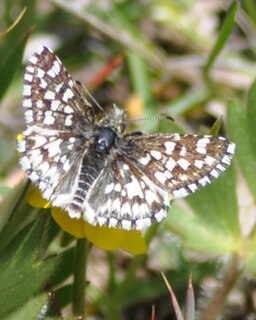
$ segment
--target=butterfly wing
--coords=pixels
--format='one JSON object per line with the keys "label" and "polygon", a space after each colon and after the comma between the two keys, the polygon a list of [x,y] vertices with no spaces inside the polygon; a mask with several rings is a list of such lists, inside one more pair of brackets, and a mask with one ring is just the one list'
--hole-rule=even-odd
{"label": "butterfly wing", "polygon": [[84,204],[83,215],[84,219],[92,224],[108,225],[111,227],[119,227],[123,229],[135,229],[139,230],[146,227],[150,226],[153,220],[160,221],[167,215],[167,206],[169,206],[169,200],[168,193],[149,179],[136,164],[135,162],[128,159],[124,159],[123,155],[118,155],[114,160],[110,162],[89,190]]}
{"label": "butterfly wing", "polygon": [[218,177],[229,165],[235,150],[235,145],[224,138],[211,136],[168,134],[152,135],[126,135],[124,141],[119,142],[113,159],[103,171],[101,175],[89,191],[84,206],[84,219],[93,224],[116,226],[126,229],[142,229],[149,226],[154,221],[161,221],[166,215],[170,200],[184,197]]}
{"label": "butterfly wing", "polygon": [[76,181],[82,164],[82,160],[86,155],[89,150],[90,140],[93,135],[94,115],[91,107],[87,100],[85,100],[79,92],[77,85],[72,79],[56,55],[46,48],[42,48],[39,52],[35,53],[30,59],[26,68],[24,79],[23,106],[25,109],[25,117],[27,128],[23,134],[23,138],[18,141],[18,150],[22,156],[20,160],[21,166],[28,176],[40,189],[43,195],[46,199],[51,201],[56,205],[63,207],[73,198]]}
{"label": "butterfly wing", "polygon": [[134,154],[140,167],[154,183],[166,190],[172,198],[182,198],[195,191],[200,187],[205,185],[217,177],[229,166],[235,150],[235,145],[223,137],[204,135],[182,135],[175,133],[173,134],[145,135],[136,137],[128,136],[134,147]]}
{"label": "butterfly wing", "polygon": [[25,109],[25,120],[28,127],[35,125],[40,128],[49,130],[70,132],[75,129],[74,126],[78,123],[80,126],[85,123],[87,127],[91,125],[94,120],[90,103],[80,94],[77,84],[70,76],[57,56],[47,48],[43,47],[29,59],[24,76],[23,105]]}

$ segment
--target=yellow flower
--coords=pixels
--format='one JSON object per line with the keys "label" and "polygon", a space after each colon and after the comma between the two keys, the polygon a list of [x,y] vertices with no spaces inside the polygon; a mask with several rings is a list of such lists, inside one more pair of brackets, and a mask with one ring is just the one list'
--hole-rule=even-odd
{"label": "yellow flower", "polygon": [[87,238],[91,242],[97,247],[104,250],[114,250],[120,248],[130,253],[135,254],[142,254],[146,252],[147,248],[146,244],[142,236],[141,232],[133,230],[128,231],[120,229],[96,226],[93,226],[89,224],[82,219],[74,219],[70,218],[66,212],[60,209],[52,207],[47,201],[42,198],[39,190],[37,188],[29,194],[27,199],[29,204],[34,207],[41,208],[51,208],[51,213],[53,218],[56,222],[63,230],[77,238]]}
{"label": "yellow flower", "polygon": [[145,110],[145,106],[143,101],[139,96],[135,95],[131,96],[130,96],[126,103],[126,107],[128,111],[129,117],[134,118],[138,118],[143,116]]}

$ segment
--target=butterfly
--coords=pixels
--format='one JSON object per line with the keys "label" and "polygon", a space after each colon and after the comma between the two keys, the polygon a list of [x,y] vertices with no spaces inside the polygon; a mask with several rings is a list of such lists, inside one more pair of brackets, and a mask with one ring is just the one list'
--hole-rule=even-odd
{"label": "butterfly", "polygon": [[26,129],[18,143],[18,150],[21,155],[20,164],[32,182],[40,189],[43,196],[56,207],[64,209],[71,218],[78,219],[82,218],[90,224],[124,229],[128,230],[133,229],[140,230],[149,226],[155,221],[159,222],[165,218],[172,199],[185,197],[217,178],[230,164],[235,151],[235,144],[223,137],[204,135],[170,133],[148,134],[137,132],[125,133],[126,115],[124,110],[114,105],[107,111],[98,113],[95,107],[83,95],[77,82],[73,80],[59,59],[50,49],[43,47],[29,59],[24,76],[23,106],[25,110]]}

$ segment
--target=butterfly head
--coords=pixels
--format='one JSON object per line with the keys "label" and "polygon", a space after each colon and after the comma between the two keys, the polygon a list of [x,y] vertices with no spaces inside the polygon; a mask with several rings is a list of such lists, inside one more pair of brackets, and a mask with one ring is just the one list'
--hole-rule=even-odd
{"label": "butterfly head", "polygon": [[126,127],[126,111],[118,107],[115,104],[111,106],[111,107],[108,111],[108,112],[103,115],[99,122],[99,125],[103,127],[104,126],[109,127],[113,130],[118,134],[122,134],[124,131]]}

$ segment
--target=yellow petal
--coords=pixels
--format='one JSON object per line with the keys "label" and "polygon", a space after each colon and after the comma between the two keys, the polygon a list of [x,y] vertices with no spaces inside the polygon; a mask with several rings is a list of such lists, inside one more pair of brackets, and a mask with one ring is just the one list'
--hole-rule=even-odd
{"label": "yellow petal", "polygon": [[[74,219],[70,218],[66,212],[60,209],[52,207],[51,213],[53,217],[57,224],[59,224],[62,229],[77,238],[87,238],[91,242],[97,247],[104,250],[108,250],[112,251],[120,248],[130,253],[135,254],[142,254],[147,251],[147,247],[143,238],[139,231],[132,230],[130,231],[113,228],[103,227],[97,226],[93,226],[89,224],[82,219]],[[29,193],[27,197],[27,200],[30,205],[37,208],[47,208],[51,207],[50,203],[43,199],[39,190],[35,188],[35,190]]]}
{"label": "yellow petal", "polygon": [[24,135],[22,134],[18,134],[16,138],[17,138],[18,141],[23,139],[24,137]]}
{"label": "yellow petal", "polygon": [[85,222],[84,227],[84,231],[86,238],[92,242],[95,246],[104,250],[110,250],[112,251],[119,248],[124,239],[125,234],[123,230],[112,228],[96,226],[89,225],[89,224]]}
{"label": "yellow petal", "polygon": [[28,203],[33,207],[38,208],[45,208],[45,209],[50,207],[51,206],[49,202],[42,198],[41,193],[39,189],[36,189],[34,190],[28,194],[27,199]]}
{"label": "yellow petal", "polygon": [[108,250],[112,251],[121,248],[126,251],[133,254],[142,254],[146,252],[147,248],[145,243],[140,232],[138,231],[128,231],[119,229],[104,227],[97,226],[93,226],[89,224],[82,219],[73,219],[69,217],[67,213],[61,210],[56,208],[52,208],[51,212],[54,219],[61,227],[65,231],[78,238],[87,238],[91,242],[97,247],[104,250]]}
{"label": "yellow petal", "polygon": [[113,228],[106,227],[92,226],[87,223],[85,223],[84,229],[86,237],[89,240],[96,246],[104,250],[110,250],[112,251],[116,249],[120,248],[130,253],[135,254],[142,254],[146,252],[147,248],[144,240],[142,237],[141,232],[132,230],[130,231]]}
{"label": "yellow petal", "polygon": [[120,247],[124,250],[128,252],[136,255],[143,254],[147,252],[147,246],[142,236],[141,232],[133,230],[131,231],[127,231],[127,234],[126,234]]}
{"label": "yellow petal", "polygon": [[84,224],[85,222],[81,219],[74,219],[70,218],[66,212],[60,209],[56,208],[52,208],[51,212],[52,216],[55,221],[63,230],[77,238],[84,238]]}

